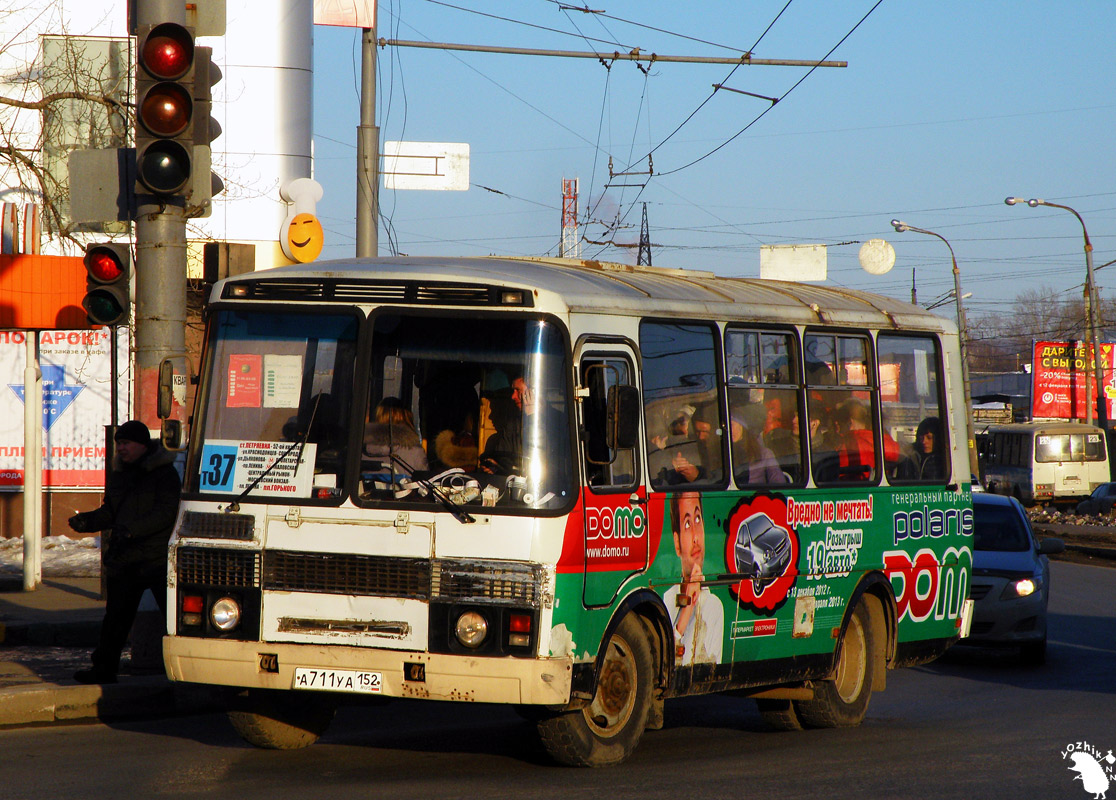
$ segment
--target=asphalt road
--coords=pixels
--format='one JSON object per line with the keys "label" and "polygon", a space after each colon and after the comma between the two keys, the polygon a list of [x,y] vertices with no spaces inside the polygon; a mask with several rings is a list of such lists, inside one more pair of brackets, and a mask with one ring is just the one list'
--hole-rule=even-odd
{"label": "asphalt road", "polygon": [[219,714],[110,725],[102,724],[0,732],[4,800],[40,800],[44,798],[290,798],[584,798],[601,799],[780,798],[1070,798],[1089,797],[1062,755],[1068,745],[1086,741],[1102,753],[1116,748],[1116,614],[1112,611],[1116,571],[1062,562],[1053,565],[1049,662],[1041,668],[1018,667],[1011,654],[957,649],[933,665],[889,673],[887,691],[874,695],[865,724],[856,729],[779,733],[768,731],[750,700],[727,697],[708,697],[668,702],[665,730],[648,732],[630,762],[612,769],[584,770],[552,767],[535,743],[531,727],[507,708],[400,701],[343,709],[321,742],[303,751],[263,752],[242,743]]}

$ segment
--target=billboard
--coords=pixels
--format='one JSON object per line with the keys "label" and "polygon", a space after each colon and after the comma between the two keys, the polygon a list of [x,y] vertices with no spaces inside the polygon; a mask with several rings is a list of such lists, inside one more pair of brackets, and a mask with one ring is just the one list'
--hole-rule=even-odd
{"label": "billboard", "polygon": [[[111,328],[43,331],[39,334],[39,358],[43,390],[42,435],[44,488],[91,488],[104,486],[105,426],[111,421]],[[26,331],[0,331],[0,373],[4,378],[0,391],[0,491],[22,489],[24,466],[23,452],[26,345]],[[118,340],[120,422],[127,419],[128,397],[128,338],[122,334]]]}
{"label": "billboard", "polygon": [[[1095,410],[1096,387],[1092,385],[1095,376],[1092,345],[1081,341],[1071,342],[1035,341],[1033,357],[1032,417],[1036,419],[1086,419],[1088,415],[1086,395],[1086,374],[1089,381],[1089,401]],[[1113,419],[1116,408],[1116,382],[1113,370],[1114,343],[1101,342],[1100,346],[1103,387],[1108,419]]]}

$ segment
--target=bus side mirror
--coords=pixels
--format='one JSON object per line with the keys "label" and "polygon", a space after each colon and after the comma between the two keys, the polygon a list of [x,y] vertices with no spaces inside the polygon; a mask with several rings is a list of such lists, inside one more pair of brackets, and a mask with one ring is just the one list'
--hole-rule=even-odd
{"label": "bus side mirror", "polygon": [[606,443],[611,450],[635,448],[638,444],[640,405],[638,388],[628,385],[609,386],[607,398],[607,412]]}

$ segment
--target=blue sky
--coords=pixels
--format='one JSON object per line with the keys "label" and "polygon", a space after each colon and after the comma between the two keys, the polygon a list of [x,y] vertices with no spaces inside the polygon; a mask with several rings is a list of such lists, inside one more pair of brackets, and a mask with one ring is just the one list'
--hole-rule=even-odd
{"label": "blue sky", "polygon": [[[727,276],[758,277],[760,244],[829,244],[829,283],[909,299],[913,268],[923,305],[953,288],[948,248],[932,236],[894,232],[888,222],[895,217],[946,236],[958,257],[969,314],[1007,313],[1019,291],[1048,287],[1079,299],[1085,271],[1081,225],[1065,210],[1005,206],[1005,196],[1040,197],[1075,208],[1085,218],[1098,267],[1116,258],[1116,156],[1111,140],[1116,121],[1116,74],[1110,54],[1116,7],[1110,0],[1052,3],[1023,0],[709,0],[700,3],[618,0],[588,4],[605,15],[583,13],[551,0],[379,0],[378,37],[520,47],[734,57],[750,48],[756,58],[847,60],[847,68],[655,64],[645,73],[631,63],[489,54],[406,48],[379,48],[377,118],[383,140],[467,142],[472,150],[468,192],[383,191],[379,252],[417,255],[558,254],[562,178],[580,178],[583,231],[592,240],[637,243],[643,202],[647,204],[654,265],[711,270]],[[315,31],[315,176],[326,189],[318,210],[326,229],[325,258],[352,256],[355,242],[355,133],[359,118],[360,31],[319,27]],[[895,268],[885,276],[870,276],[858,264],[860,242],[885,237],[898,251]],[[636,249],[582,243],[582,256],[634,262]],[[645,171],[650,151],[655,175],[613,181],[645,183],[643,187],[608,186],[609,157],[616,171]],[[1116,266],[1097,273],[1101,294],[1116,285]],[[711,89],[718,82],[780,102]]]}

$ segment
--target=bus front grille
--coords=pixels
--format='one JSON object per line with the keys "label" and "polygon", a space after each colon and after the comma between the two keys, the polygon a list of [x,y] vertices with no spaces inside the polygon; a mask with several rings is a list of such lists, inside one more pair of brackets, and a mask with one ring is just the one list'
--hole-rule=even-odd
{"label": "bus front grille", "polygon": [[264,589],[269,590],[338,594],[371,595],[424,599],[429,595],[430,575],[429,560],[333,553],[316,553],[271,551],[266,554],[264,565]]}
{"label": "bus front grille", "polygon": [[253,537],[254,519],[252,515],[188,511],[184,513],[182,523],[179,529],[179,536],[185,538],[198,538],[221,539],[251,541]]}
{"label": "bus front grille", "polygon": [[542,568],[536,565],[507,562],[485,562],[438,560],[433,563],[432,586],[431,592],[434,597],[459,601],[483,601],[538,607],[544,575]]}
{"label": "bus front grille", "polygon": [[254,588],[260,586],[260,553],[253,551],[192,547],[178,547],[176,557],[177,577],[180,585],[215,586]]}
{"label": "bus front grille", "polygon": [[267,591],[301,592],[325,594],[393,597],[413,599],[540,607],[546,572],[538,565],[513,562],[401,558],[339,553],[316,553],[289,551],[258,551],[182,546],[177,549],[177,571],[179,585],[260,588]]}

